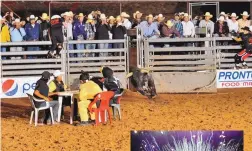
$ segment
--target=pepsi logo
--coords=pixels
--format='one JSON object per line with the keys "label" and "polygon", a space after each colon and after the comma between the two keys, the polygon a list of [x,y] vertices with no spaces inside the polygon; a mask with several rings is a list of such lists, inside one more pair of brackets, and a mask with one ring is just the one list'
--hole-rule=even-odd
{"label": "pepsi logo", "polygon": [[3,93],[7,96],[12,96],[16,94],[18,90],[18,85],[14,80],[10,79],[9,79],[5,81],[4,81],[2,85],[2,89]]}

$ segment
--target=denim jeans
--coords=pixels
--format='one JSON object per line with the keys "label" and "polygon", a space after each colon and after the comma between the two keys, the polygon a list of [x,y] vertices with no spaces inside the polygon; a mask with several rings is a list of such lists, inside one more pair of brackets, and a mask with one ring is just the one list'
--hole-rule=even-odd
{"label": "denim jeans", "polygon": [[[85,45],[83,44],[77,44],[76,47],[77,45],[77,50],[84,50],[85,49]],[[83,57],[83,53],[77,53],[77,57],[79,58]]]}
{"label": "denim jeans", "polygon": [[[95,49],[96,45],[97,44],[86,44],[86,49]],[[95,55],[95,53],[86,53],[86,55],[84,56],[89,57],[94,57]]]}
{"label": "denim jeans", "polygon": [[[51,106],[53,111],[53,117],[55,122],[58,118],[58,115],[59,105],[58,101],[50,101],[49,104],[50,108]],[[44,122],[48,122],[52,120],[51,119],[50,109],[46,109],[45,112],[44,118]],[[41,105],[43,105],[42,103]]]}
{"label": "denim jeans", "polygon": [[[68,50],[74,50],[74,45],[73,44],[69,44],[68,46]],[[69,57],[72,58],[76,57],[75,56],[75,54],[73,53],[69,53]]]}
{"label": "denim jeans", "polygon": [[[1,52],[6,52],[6,47],[1,47]],[[6,57],[2,57],[2,60],[6,60]]]}
{"label": "denim jeans", "polygon": [[[102,44],[98,44],[98,49],[108,49],[108,43],[104,43]],[[100,52],[99,55],[99,57],[107,57],[108,56],[108,52]]]}
{"label": "denim jeans", "polygon": [[[27,51],[39,51],[39,47],[27,47]],[[28,59],[36,59],[38,57],[36,56],[32,55],[34,56],[27,56]]]}

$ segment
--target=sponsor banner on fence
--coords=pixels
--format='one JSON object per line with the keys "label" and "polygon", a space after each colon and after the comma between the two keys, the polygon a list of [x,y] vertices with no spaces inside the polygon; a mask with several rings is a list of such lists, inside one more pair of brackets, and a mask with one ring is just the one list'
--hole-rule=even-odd
{"label": "sponsor banner on fence", "polygon": [[2,78],[1,81],[1,91],[0,98],[14,98],[27,97],[26,93],[30,93],[31,94],[33,93],[36,86],[36,82],[38,81],[40,77],[21,77],[19,78]]}
{"label": "sponsor banner on fence", "polygon": [[242,69],[240,70],[217,70],[217,88],[239,88],[252,87],[252,70],[250,69]]}

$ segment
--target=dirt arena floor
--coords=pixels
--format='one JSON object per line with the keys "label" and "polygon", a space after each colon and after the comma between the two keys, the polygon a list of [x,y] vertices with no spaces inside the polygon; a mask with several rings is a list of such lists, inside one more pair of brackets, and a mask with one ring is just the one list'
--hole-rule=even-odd
{"label": "dirt arena floor", "polygon": [[59,125],[34,127],[34,125],[29,125],[30,105],[28,99],[22,99],[2,100],[2,107],[1,111],[2,117],[2,151],[130,151],[130,130],[244,130],[245,137],[244,141],[245,151],[251,151],[252,145],[252,89],[240,89],[233,91],[223,91],[216,94],[161,94],[153,101],[148,100],[136,93],[128,92],[124,95],[122,102],[122,121],[113,121],[112,125],[93,127],[94,126],[82,127],[72,126],[66,121]]}

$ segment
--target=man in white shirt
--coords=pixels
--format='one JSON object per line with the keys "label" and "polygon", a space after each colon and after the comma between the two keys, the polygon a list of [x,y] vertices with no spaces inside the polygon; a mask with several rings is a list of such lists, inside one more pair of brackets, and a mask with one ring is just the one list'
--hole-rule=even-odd
{"label": "man in white shirt", "polygon": [[126,12],[122,12],[120,16],[121,16],[122,20],[123,24],[122,22],[123,26],[125,26],[127,30],[130,29],[131,29],[132,25],[130,21],[127,19],[130,17]]}
{"label": "man in white shirt", "polygon": [[239,28],[237,18],[238,18],[236,14],[237,13],[232,13],[230,17],[232,19],[228,19],[227,21],[229,29],[229,32],[233,32],[237,33]]}
{"label": "man in white shirt", "polygon": [[[65,13],[61,15],[64,17],[63,28],[62,27],[63,31],[62,31],[63,33],[64,41],[73,40],[73,26],[71,18],[71,13],[69,12],[65,12]],[[73,50],[74,49],[73,44],[69,44],[68,47],[69,50]],[[72,53],[68,54],[71,56],[69,57],[74,57],[74,54]]]}
{"label": "man in white shirt", "polygon": [[210,19],[214,16],[209,13],[211,12],[206,12],[204,16],[205,16],[205,19],[200,21],[199,27],[201,28],[206,27],[207,29],[207,35],[205,36],[210,37],[211,37],[214,31],[214,21],[213,23]]}
{"label": "man in white shirt", "polygon": [[183,37],[194,37],[195,33],[195,29],[194,24],[189,20],[189,16],[186,12],[184,15],[184,21],[182,21],[183,29]]}

